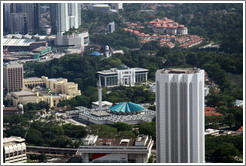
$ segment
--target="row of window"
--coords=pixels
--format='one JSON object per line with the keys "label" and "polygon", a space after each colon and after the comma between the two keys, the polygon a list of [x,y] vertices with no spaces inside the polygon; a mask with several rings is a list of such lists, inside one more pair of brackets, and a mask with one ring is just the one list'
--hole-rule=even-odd
{"label": "row of window", "polygon": [[5,156],[7,158],[20,155],[22,154],[26,154],[26,150],[22,150],[24,151],[17,151],[10,153],[6,153]]}
{"label": "row of window", "polygon": [[[112,76],[114,77],[101,77],[101,84],[102,86],[113,86],[118,85],[118,80],[117,76]],[[144,82],[147,81],[146,74],[147,73],[143,73],[139,74],[136,74],[135,77],[135,81],[136,83],[140,82]],[[106,85],[105,84],[105,78],[106,80]]]}

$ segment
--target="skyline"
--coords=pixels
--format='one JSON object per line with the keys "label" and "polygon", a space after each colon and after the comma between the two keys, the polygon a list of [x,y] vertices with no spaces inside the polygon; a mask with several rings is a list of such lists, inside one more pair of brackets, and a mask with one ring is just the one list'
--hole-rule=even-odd
{"label": "skyline", "polygon": [[[131,17],[127,17],[127,13],[123,10],[131,10],[131,3],[124,7],[120,12],[114,9],[104,9],[110,11],[110,14],[106,15],[103,14],[106,20],[107,17],[111,18],[115,17],[114,20],[110,19],[105,21],[101,23],[101,27],[98,23],[92,28],[89,21],[87,23],[86,20],[92,19],[87,17],[87,18],[82,14],[87,14],[92,11],[98,9],[91,9],[87,6],[84,8],[80,5],[85,3],[79,3],[79,8],[82,10],[81,19],[83,21],[73,24],[77,26],[72,26],[64,31],[59,32],[59,27],[57,33],[52,32],[52,27],[51,32],[52,35],[48,35],[47,30],[45,34],[43,27],[42,30],[42,32],[36,42],[42,42],[46,45],[43,44],[42,49],[48,46],[51,48],[50,52],[43,55],[39,53],[37,61],[35,60],[33,54],[33,58],[30,62],[21,60],[19,62],[23,63],[25,71],[25,78],[46,76],[50,78],[57,78],[61,77],[69,80],[69,82],[73,82],[78,85],[78,90],[81,90],[81,94],[77,95],[79,96],[73,98],[77,100],[77,105],[74,106],[70,101],[72,99],[61,101],[60,100],[53,106],[69,106],[73,108],[65,111],[70,111],[74,109],[79,104],[87,109],[90,109],[90,105],[92,101],[97,101],[95,95],[95,94],[99,92],[97,89],[91,90],[91,94],[87,92],[91,89],[86,89],[92,87],[94,88],[98,86],[95,83],[99,75],[99,80],[102,80],[104,74],[106,79],[104,79],[102,86],[106,86],[100,90],[99,101],[99,110],[103,111],[101,102],[105,99],[105,101],[109,101],[114,104],[119,103],[120,97],[113,96],[117,93],[121,93],[128,89],[137,89],[138,87],[142,87],[146,90],[147,88],[151,93],[150,97],[152,97],[152,93],[156,93],[157,97],[159,93],[159,86],[158,81],[154,77],[155,73],[157,78],[158,70],[171,68],[172,66],[177,67],[188,68],[197,66],[193,64],[197,64],[199,68],[201,68],[205,75],[204,88],[199,94],[205,94],[209,96],[206,99],[206,104],[204,98],[203,106],[200,107],[200,113],[204,113],[204,107],[208,106],[218,109],[214,111],[220,113],[223,117],[223,118],[228,116],[228,113],[222,111],[219,104],[210,100],[211,94],[216,96],[217,92],[216,91],[217,89],[219,94],[233,96],[233,99],[244,99],[245,94],[240,92],[237,96],[234,89],[240,89],[237,87],[231,88],[232,93],[231,95],[229,90],[225,91],[226,87],[226,79],[223,84],[223,81],[226,77],[227,73],[241,73],[240,70],[241,62],[238,67],[231,67],[226,70],[226,65],[222,66],[224,62],[223,58],[221,62],[217,61],[217,60],[213,62],[219,63],[220,67],[216,72],[212,73],[213,70],[211,66],[207,65],[207,66],[201,63],[202,59],[199,59],[198,54],[201,54],[202,51],[197,51],[197,53],[192,52],[197,48],[202,49],[200,48],[206,49],[205,47],[209,47],[212,48],[210,51],[208,48],[208,56],[213,56],[212,49],[214,49],[216,53],[221,54],[222,58],[228,56],[237,56],[235,59],[236,61],[239,56],[235,54],[243,54],[239,51],[232,51],[232,53],[225,49],[225,54],[224,52],[220,53],[219,50],[223,50],[225,47],[216,41],[214,45],[213,40],[216,40],[211,38],[212,34],[207,34],[207,36],[201,35],[198,36],[194,34],[196,25],[190,25],[189,21],[193,19],[192,16],[186,16],[191,19],[189,20],[176,19],[179,17],[170,17],[169,15],[167,21],[169,18],[179,21],[179,25],[183,24],[189,29],[187,34],[176,34],[171,38],[167,38],[161,39],[162,35],[166,33],[173,33],[170,31],[156,32],[153,28],[151,31],[150,23],[153,19],[159,17],[155,17],[154,18],[155,14],[149,13],[148,10],[156,11],[157,14],[160,14],[159,9],[166,9],[171,10],[176,7],[184,5],[184,9],[187,3],[182,3],[180,4],[172,1],[169,8],[169,2],[165,3],[159,3],[160,5],[167,4],[167,7],[160,7],[157,5],[156,9],[150,5],[156,6],[156,3],[140,3],[142,4],[139,10],[145,14],[150,16],[150,18],[145,18],[143,22],[123,21],[118,18],[119,14],[122,18],[126,19],[131,20]],[[135,67],[149,71],[145,75],[146,79],[142,80],[145,83],[138,83],[138,80],[135,86],[134,79],[135,75],[130,77],[126,80],[126,75],[129,74],[130,69]],[[117,74],[122,73],[121,80],[124,76],[125,83],[119,83],[123,84],[118,88],[115,82],[116,80],[119,84],[118,79],[114,79],[113,82],[114,87],[107,87],[109,83],[113,83],[106,80],[112,76],[107,78],[105,72],[111,70],[113,67]],[[152,101],[147,99],[149,97],[143,93],[147,93],[146,91],[138,96],[132,96],[130,99],[129,96],[122,96],[122,101],[129,101],[133,100],[138,104],[146,104],[142,101],[149,101],[145,103],[149,103],[148,109],[156,105]],[[115,44],[115,39],[111,39],[112,43],[110,43],[109,37],[115,35],[122,36],[122,42],[124,38],[134,40],[136,40],[136,46],[138,46],[140,51],[137,53],[134,46],[132,47],[124,43],[120,44]],[[5,62],[10,57],[13,55],[14,58],[19,57],[14,55],[15,54],[17,55],[16,51],[17,49],[10,45],[6,45],[6,41],[1,45],[4,50],[3,58]],[[41,15],[41,22],[42,27],[46,24],[47,26],[50,22],[44,23],[46,20],[42,19],[47,17],[49,22],[49,13],[51,8],[45,9],[46,5],[41,5],[42,14]],[[139,54],[148,54],[148,56],[155,56],[155,60],[151,62],[148,57],[147,61],[143,57],[139,59],[134,59],[132,58],[135,53],[138,57],[139,52],[142,52]],[[199,39],[199,43],[191,46],[195,48],[184,47],[179,49],[176,49],[180,44],[185,45],[187,40],[187,44],[194,42]],[[220,128],[230,129],[234,128],[228,123],[223,121],[223,123],[217,123],[220,127],[216,128],[218,129]],[[233,17],[233,12],[236,13],[237,11],[233,11],[228,12],[228,8],[225,12],[222,10],[218,10],[223,17],[227,15],[228,16]],[[108,26],[113,20],[115,23],[115,32],[108,32]],[[71,44],[69,40],[74,40],[70,36],[72,32],[72,35],[76,34],[76,43],[81,43],[76,46]],[[144,36],[145,37],[130,35],[136,31],[141,32],[146,35],[150,34],[148,37]],[[74,58],[76,60],[69,64],[70,68],[60,64],[62,64],[66,58],[68,62]],[[11,36],[11,40],[15,41],[15,35],[11,34],[4,34],[5,41]],[[29,48],[21,46],[19,50],[23,52],[24,49],[27,49],[31,57],[34,52],[31,52]],[[205,114],[204,119],[198,124],[208,127],[207,120],[205,124]],[[55,56],[61,57],[57,61],[57,67],[52,67],[55,60]],[[155,143],[159,140],[158,133],[158,125],[160,123],[157,116],[157,136]],[[53,35],[55,36],[55,40],[52,38],[40,39],[44,36],[51,36]],[[233,109],[233,105],[227,104],[222,103],[222,106],[226,105],[229,109]],[[160,48],[154,45],[157,40],[159,42],[160,38]],[[60,90],[54,93],[52,91],[52,95],[56,95],[60,95]],[[46,69],[40,66],[43,64],[49,64]],[[244,80],[245,78],[242,74],[240,78],[244,77],[242,83],[244,89],[245,85]],[[59,40],[59,34],[63,34],[61,33],[65,34],[65,37],[62,35],[62,40]],[[232,124],[236,128],[239,124],[237,121]],[[98,55],[92,55],[92,51],[99,53]],[[122,89],[122,87],[130,83],[130,87],[126,87]],[[205,145],[203,150],[204,156],[203,162],[205,159]],[[22,35],[20,40],[24,40],[26,36]],[[29,65],[32,63],[35,63],[37,67]],[[50,112],[51,114],[52,110],[51,109],[47,109],[47,113]],[[31,35],[31,39],[35,39],[35,35]],[[156,114],[159,115],[158,106],[157,107]],[[197,63],[193,58],[196,54]],[[204,127],[204,131],[199,131],[203,134],[206,133]],[[215,92],[210,89],[211,87],[215,88]],[[102,16],[93,16],[98,19]],[[244,36],[241,42],[242,43],[245,41]],[[123,47],[129,48],[128,52]],[[175,58],[170,57],[174,53]],[[127,68],[121,68],[124,64]],[[245,69],[244,62],[243,60],[243,69]],[[41,67],[39,71],[37,70],[38,66]],[[159,66],[157,67],[153,67],[153,64]],[[243,27],[245,27],[245,23],[243,21]],[[52,71],[50,67],[56,69]],[[77,72],[78,76],[74,76],[76,72]],[[98,76],[94,78],[96,72]],[[235,98],[242,95],[244,97]],[[56,113],[56,108],[52,111]],[[172,132],[172,137],[176,133]],[[162,146],[158,146],[159,142],[156,146],[160,148]],[[96,66],[88,67],[93,64]],[[71,73],[72,68],[75,72]],[[213,11],[211,10],[208,12],[213,13]],[[193,17],[197,18],[197,15],[193,16]],[[189,54],[189,49],[191,50],[190,55]],[[181,52],[180,50],[184,50],[182,54]],[[47,59],[40,60],[45,57]],[[3,93],[3,89],[1,86],[1,90]],[[71,53],[71,58],[68,54]],[[87,69],[89,74],[86,74]],[[223,72],[226,72],[225,77]],[[32,87],[28,90],[33,90]],[[236,132],[236,129],[231,130]],[[2,105],[3,104],[3,100],[1,100]],[[158,152],[161,150],[157,148]],[[149,24],[146,20],[150,21]],[[149,45],[153,42],[152,46]],[[180,55],[179,60],[177,57]],[[245,57],[242,56],[244,61]],[[157,104],[158,96],[156,99]],[[87,2],[86,0],[81,2]],[[139,4],[139,1],[135,2]],[[233,2],[234,5],[237,2]],[[243,1],[242,4],[246,4]],[[77,16],[74,16],[75,20]],[[140,16],[136,17],[140,19]],[[177,24],[175,22],[171,24]],[[246,32],[243,30],[243,34]],[[61,47],[57,46],[61,44]],[[209,46],[215,46],[214,48]],[[245,50],[243,47],[243,53]],[[189,56],[192,57],[189,60]],[[210,64],[210,61],[206,62]],[[243,119],[243,125],[245,122]],[[245,140],[244,136],[242,140]],[[245,156],[244,152],[242,156]],[[241,160],[244,162],[244,158]],[[234,65],[235,60],[232,64]],[[87,78],[86,80],[86,75],[88,75]],[[46,92],[50,93],[49,90]],[[186,17],[185,15],[181,17]],[[104,21],[103,19],[99,21]],[[71,25],[73,23],[70,21]],[[71,30],[71,28],[76,30]],[[184,37],[181,39],[182,35]],[[171,49],[166,49],[168,47]],[[94,67],[96,69],[91,69]],[[245,114],[243,110],[243,115]],[[39,117],[42,118],[43,115]],[[3,134],[3,129],[1,131]],[[245,152],[245,149],[242,150]],[[135,12],[137,13],[137,9]],[[54,44],[52,43],[54,40]],[[61,42],[59,43],[55,41]],[[83,63],[85,64],[83,67]],[[94,97],[92,96],[94,93]],[[125,98],[129,98],[128,100]],[[4,102],[6,102],[5,98]],[[226,128],[226,124],[228,127]],[[208,138],[206,135],[206,139]],[[178,157],[178,161],[180,161]],[[126,24],[131,23],[128,25]],[[130,34],[129,36],[126,35]],[[225,41],[228,42],[229,40]],[[204,139],[205,141],[205,134]],[[120,53],[123,52],[123,54]],[[221,77],[218,76],[221,75]],[[205,89],[208,88],[208,90]],[[157,159],[158,162],[158,156]]]}

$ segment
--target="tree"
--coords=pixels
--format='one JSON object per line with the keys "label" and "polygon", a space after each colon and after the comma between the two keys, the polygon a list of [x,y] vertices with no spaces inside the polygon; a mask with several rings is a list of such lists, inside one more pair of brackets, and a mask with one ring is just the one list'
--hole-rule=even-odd
{"label": "tree", "polygon": [[7,130],[6,132],[8,136],[8,137],[13,136],[18,136],[24,138],[26,130],[21,126],[17,125],[18,126],[14,126]]}
{"label": "tree", "polygon": [[229,143],[228,143],[223,142],[219,144],[211,155],[211,161],[214,162],[231,163],[231,162],[234,163],[235,161],[234,157],[232,156],[236,156],[239,155],[239,151],[238,150],[233,144]]}
{"label": "tree", "polygon": [[117,128],[117,130],[118,132],[123,131],[131,131],[132,130],[132,126],[127,124],[128,123],[118,122],[116,124],[115,122],[112,126],[116,128]]}
{"label": "tree", "polygon": [[139,133],[142,134],[153,136],[152,137],[154,140],[156,137],[156,128],[155,123],[149,122],[143,122],[145,123],[141,123],[139,126]]}
{"label": "tree", "polygon": [[66,124],[62,126],[64,130],[64,135],[66,135],[70,137],[76,138],[80,138],[78,139],[85,137],[87,133],[86,129],[84,129],[86,128],[82,126],[78,126],[71,124]]}
{"label": "tree", "polygon": [[221,93],[217,94],[209,94],[207,97],[206,95],[207,103],[206,102],[207,106],[218,107],[223,106],[230,107],[234,106],[234,98],[231,96],[224,94]]}
{"label": "tree", "polygon": [[72,143],[71,139],[67,136],[63,135],[60,135],[58,136],[53,140],[51,144],[52,144],[52,146],[58,147],[65,148],[69,146],[70,146],[71,142]]}
{"label": "tree", "polygon": [[129,139],[132,138],[136,138],[136,136],[132,131],[126,130],[124,131],[120,131],[118,134],[118,138],[125,138]]}
{"label": "tree", "polygon": [[235,125],[236,120],[235,122],[235,116],[231,113],[230,113],[226,115],[225,118],[225,122],[224,123],[228,125],[229,125],[230,129],[233,125]]}
{"label": "tree", "polygon": [[26,138],[26,142],[29,144],[37,145],[39,146],[43,144],[44,140],[42,134],[39,130],[31,128],[31,129],[28,130]]}
{"label": "tree", "polygon": [[91,134],[97,135],[101,138],[115,138],[117,134],[117,129],[108,125],[104,125],[92,124],[93,125],[89,125],[88,128],[88,133]]}

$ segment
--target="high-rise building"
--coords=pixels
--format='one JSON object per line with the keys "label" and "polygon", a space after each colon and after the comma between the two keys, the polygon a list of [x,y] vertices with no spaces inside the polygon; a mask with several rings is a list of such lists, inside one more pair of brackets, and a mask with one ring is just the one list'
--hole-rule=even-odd
{"label": "high-rise building", "polygon": [[[81,24],[81,5],[78,3],[58,3],[56,4],[52,4],[50,5],[51,9],[51,17],[52,33],[56,33],[57,34],[55,42],[56,45],[66,45],[68,38],[71,38],[64,33],[68,31],[72,28],[78,29]],[[77,40],[81,39],[81,37],[75,37]]]}
{"label": "high-rise building", "polygon": [[50,4],[51,20],[52,29],[52,33],[57,33],[61,34],[67,31],[71,28],[79,28],[79,27],[81,24],[81,7],[79,3],[53,3],[55,4]]}
{"label": "high-rise building", "polygon": [[187,68],[183,69],[179,68],[177,69],[167,68],[156,71],[156,114],[157,121],[156,126],[157,134],[156,138],[157,156],[157,162],[162,163],[203,163],[205,154],[204,151],[205,147],[204,142],[204,70],[196,68]]}
{"label": "high-rise building", "polygon": [[34,16],[33,14],[34,18],[34,33],[39,33],[40,31],[40,27],[41,13],[41,4],[39,3],[35,3],[34,6]]}
{"label": "high-rise building", "polygon": [[51,3],[49,4],[50,8],[50,18],[51,28],[51,32],[52,34],[56,34],[57,32],[57,23],[58,25],[57,20],[57,15],[58,5],[55,3]]}
{"label": "high-rise building", "polygon": [[115,22],[113,21],[114,22],[110,22],[108,25],[108,31],[109,33],[113,33],[115,30]]}
{"label": "high-rise building", "polygon": [[30,34],[38,33],[39,31],[40,11],[40,4],[36,3],[5,3],[4,6],[4,22],[5,32],[16,34],[16,33],[27,34],[27,33]]}
{"label": "high-rise building", "polygon": [[20,64],[16,62],[8,62],[10,63],[5,63],[3,66],[3,84],[4,88],[5,88],[9,91],[17,91],[22,90],[23,86],[23,64]]}
{"label": "high-rise building", "polygon": [[28,18],[27,13],[11,13],[10,16],[10,33],[13,34],[27,34],[28,32],[28,24],[27,20]]}

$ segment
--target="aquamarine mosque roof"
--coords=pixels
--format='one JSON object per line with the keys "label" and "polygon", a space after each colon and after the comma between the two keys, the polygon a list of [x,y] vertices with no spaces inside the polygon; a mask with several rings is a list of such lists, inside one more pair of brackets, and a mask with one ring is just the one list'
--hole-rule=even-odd
{"label": "aquamarine mosque roof", "polygon": [[137,112],[145,109],[144,108],[144,107],[140,105],[130,102],[123,102],[121,103],[110,107],[109,109],[114,112],[118,112],[119,114],[119,112],[126,113],[128,112],[131,113],[135,111]]}

